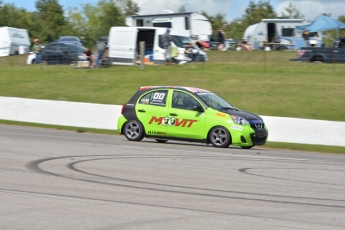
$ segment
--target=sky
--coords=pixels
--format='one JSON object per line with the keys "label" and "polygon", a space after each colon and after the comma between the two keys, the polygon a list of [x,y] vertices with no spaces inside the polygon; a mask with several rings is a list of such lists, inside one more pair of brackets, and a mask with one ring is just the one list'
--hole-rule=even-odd
{"label": "sky", "polygon": [[[243,15],[246,8],[248,7],[250,0],[172,0],[132,0],[137,3],[141,10],[140,10],[139,14],[159,14],[163,13],[163,10],[170,10],[177,12],[180,5],[185,5],[186,11],[189,12],[199,12],[204,11],[210,15],[214,15],[218,13],[224,14],[229,22],[230,21]],[[274,7],[279,16],[290,2],[297,7],[298,10],[304,15],[307,20],[312,21],[319,15],[323,13],[330,13],[333,18],[337,18],[340,14],[345,14],[345,0],[270,0],[270,4]],[[61,5],[65,11],[68,7],[78,7],[82,4],[88,3],[96,5],[99,0],[58,0],[60,5]],[[4,3],[14,3],[17,7],[21,7],[25,8],[29,11],[36,11],[35,4],[36,0],[3,0]],[[258,2],[260,0],[253,0],[254,2]]]}

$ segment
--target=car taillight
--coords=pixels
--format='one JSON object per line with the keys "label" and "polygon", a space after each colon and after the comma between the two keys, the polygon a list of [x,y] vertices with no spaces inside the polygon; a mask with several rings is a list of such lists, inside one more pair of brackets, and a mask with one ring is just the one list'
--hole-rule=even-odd
{"label": "car taillight", "polygon": [[125,105],[123,105],[121,110],[121,114],[123,114],[125,107]]}
{"label": "car taillight", "polygon": [[303,55],[304,53],[309,51],[307,50],[299,50],[298,53],[298,57],[304,56]]}

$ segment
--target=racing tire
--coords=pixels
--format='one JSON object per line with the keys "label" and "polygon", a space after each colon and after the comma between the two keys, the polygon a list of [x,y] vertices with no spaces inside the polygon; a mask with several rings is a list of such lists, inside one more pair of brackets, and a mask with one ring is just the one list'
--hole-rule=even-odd
{"label": "racing tire", "polygon": [[144,130],[142,125],[140,122],[133,120],[127,122],[126,123],[123,130],[124,130],[123,132],[128,141],[141,141],[144,137]]}
{"label": "racing tire", "polygon": [[250,148],[254,147],[254,145],[252,146],[241,146],[241,148],[246,149],[252,149]]}
{"label": "racing tire", "polygon": [[209,140],[211,144],[215,147],[220,148],[226,148],[230,145],[231,141],[231,137],[229,132],[225,127],[219,126],[215,126],[217,127],[212,128],[209,134]]}
{"label": "racing tire", "polygon": [[154,139],[159,143],[165,143],[169,140],[162,139]]}

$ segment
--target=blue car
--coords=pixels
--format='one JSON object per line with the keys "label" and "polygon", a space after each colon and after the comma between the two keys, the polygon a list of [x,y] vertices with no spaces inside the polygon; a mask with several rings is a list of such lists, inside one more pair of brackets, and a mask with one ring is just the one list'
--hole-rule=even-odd
{"label": "blue car", "polygon": [[81,41],[78,37],[74,36],[60,36],[58,40],[55,41],[58,42],[68,44],[83,45],[82,43],[82,39]]}
{"label": "blue car", "polygon": [[58,42],[52,42],[54,43],[46,44],[44,48],[41,53],[42,64],[67,64],[75,66],[79,60],[79,57],[83,55],[84,51],[84,47],[79,45],[74,44],[70,44]]}

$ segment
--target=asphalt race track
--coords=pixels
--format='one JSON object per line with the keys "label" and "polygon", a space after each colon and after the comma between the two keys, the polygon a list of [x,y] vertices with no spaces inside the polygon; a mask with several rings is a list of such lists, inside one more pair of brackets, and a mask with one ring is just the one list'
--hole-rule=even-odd
{"label": "asphalt race track", "polygon": [[16,230],[21,229],[65,229],[129,230],[144,229],[150,230],[163,229],[212,229],[275,230],[280,229],[341,230],[345,228],[345,155],[312,153],[274,150],[261,147],[248,150],[237,148],[218,149],[207,145],[179,142],[157,143],[153,140],[145,139],[141,142],[128,142],[124,136],[102,135],[6,125],[0,125],[0,229]]}

